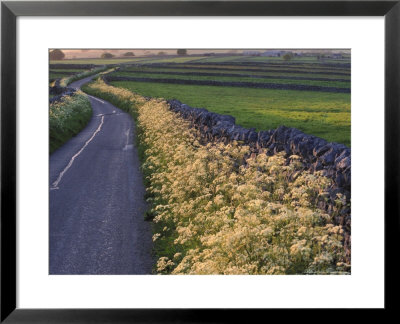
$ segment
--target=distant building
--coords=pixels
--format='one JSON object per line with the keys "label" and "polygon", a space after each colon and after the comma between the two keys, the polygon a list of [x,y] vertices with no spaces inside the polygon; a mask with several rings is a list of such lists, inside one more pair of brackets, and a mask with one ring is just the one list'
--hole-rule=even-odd
{"label": "distant building", "polygon": [[293,52],[282,50],[269,50],[262,53],[261,56],[268,57],[280,57],[288,53],[292,54],[291,53]]}
{"label": "distant building", "polygon": [[343,57],[344,56],[340,53],[334,53],[333,55],[332,53],[332,58],[338,59],[342,59]]}
{"label": "distant building", "polygon": [[270,51],[266,51],[261,54],[261,56],[268,57],[279,57],[281,56],[283,51],[279,50],[268,50]]}
{"label": "distant building", "polygon": [[243,55],[250,56],[259,56],[262,54],[258,51],[243,51]]}

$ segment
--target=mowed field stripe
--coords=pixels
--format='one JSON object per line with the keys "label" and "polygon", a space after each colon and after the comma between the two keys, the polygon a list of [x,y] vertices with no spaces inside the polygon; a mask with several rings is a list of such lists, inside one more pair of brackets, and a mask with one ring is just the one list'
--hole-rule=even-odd
{"label": "mowed field stripe", "polygon": [[140,78],[173,79],[191,80],[200,81],[234,82],[266,83],[305,85],[306,86],[321,86],[339,88],[349,88],[351,84],[351,80],[335,79],[314,80],[308,76],[297,78],[291,75],[283,76],[268,76],[236,74],[205,73],[189,72],[175,72],[169,73],[169,71],[163,71],[160,73],[156,73],[159,71],[149,71],[151,72],[145,71],[118,71],[109,75],[111,77],[131,77]]}
{"label": "mowed field stripe", "polygon": [[277,72],[265,72],[253,70],[249,71],[237,69],[219,70],[203,68],[167,68],[165,69],[161,67],[129,67],[115,72],[126,72],[135,71],[139,70],[145,72],[150,71],[159,72],[178,72],[201,73],[229,74],[251,75],[256,76],[272,77],[279,76],[289,77],[320,78],[326,78],[332,80],[343,79],[350,80],[351,76],[350,75],[346,76],[318,73],[313,74],[307,73],[287,73],[279,71]]}
{"label": "mowed field stripe", "polygon": [[343,93],[351,93],[350,88],[345,88],[309,85],[293,84],[269,83],[247,82],[237,82],[233,81],[227,82],[223,81],[201,80],[179,79],[144,78],[140,77],[129,77],[109,76],[105,79],[110,82],[115,81],[132,81],[141,82],[164,83],[172,84],[195,85],[215,86],[232,87],[251,88],[285,90],[314,91],[324,92]]}
{"label": "mowed field stripe", "polygon": [[[315,63],[303,64],[298,64],[288,63],[284,64],[272,63],[244,62],[246,63],[238,62],[230,62],[210,63],[200,62],[196,63],[188,62],[183,65],[190,66],[213,66],[217,67],[221,66],[228,67],[234,67],[238,68],[245,67],[271,68],[282,69],[305,69],[318,70],[335,71],[339,71],[348,72],[350,69],[350,65],[339,66],[337,65],[319,65]],[[170,63],[171,65],[174,63]]]}
{"label": "mowed field stripe", "polygon": [[317,71],[319,70],[314,71],[310,69],[301,70],[291,69],[275,69],[253,68],[237,66],[231,67],[221,65],[219,66],[208,66],[204,65],[204,66],[191,65],[191,66],[175,64],[143,64],[142,67],[154,68],[177,69],[175,68],[196,69],[200,70],[207,69],[205,70],[228,71],[237,71],[258,72],[277,73],[281,73],[312,74],[338,75],[343,76],[350,76],[350,72],[325,71]]}
{"label": "mowed field stripe", "polygon": [[[277,79],[290,80],[313,81],[320,81],[341,82],[345,82],[350,83],[350,79],[339,79],[312,77],[313,76],[308,77],[288,76],[270,75],[272,76],[264,75],[247,74],[235,73],[224,73],[202,72],[197,72],[193,71],[193,72],[187,71],[189,72],[171,71],[162,71],[136,70],[130,69],[126,71],[120,71],[126,73],[131,73],[133,78],[135,75],[135,73],[146,74],[152,74],[175,75],[200,76],[225,77],[251,78],[260,79]],[[117,76],[120,73],[116,73]]]}

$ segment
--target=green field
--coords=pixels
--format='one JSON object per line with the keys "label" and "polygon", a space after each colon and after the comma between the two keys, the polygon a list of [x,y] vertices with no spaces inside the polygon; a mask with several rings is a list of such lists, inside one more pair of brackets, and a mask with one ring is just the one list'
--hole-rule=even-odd
{"label": "green field", "polygon": [[72,69],[50,69],[49,78],[50,81],[57,79],[65,79],[70,77],[76,74],[82,73],[88,71],[90,71],[89,70],[74,68]]}
{"label": "green field", "polygon": [[297,80],[283,79],[263,78],[240,77],[206,76],[183,75],[165,74],[142,73],[122,72],[116,72],[110,75],[113,76],[139,77],[144,78],[164,78],[168,79],[191,80],[219,81],[232,82],[242,82],[265,83],[288,84],[322,86],[344,88],[350,88],[350,82],[319,81],[311,80]]}
{"label": "green field", "polygon": [[79,69],[76,68],[72,69],[50,69],[51,74],[53,72],[62,72],[77,73],[85,71],[85,69]]}
{"label": "green field", "polygon": [[216,70],[204,68],[173,68],[153,67],[146,66],[142,67],[128,67],[122,71],[141,72],[151,71],[170,72],[190,72],[219,73],[229,73],[249,75],[262,76],[270,77],[277,76],[301,77],[314,78],[342,79],[350,80],[350,76],[329,74],[317,73],[313,74],[307,73],[286,73],[282,71],[277,70],[276,72],[263,72],[259,71],[255,68],[251,71],[236,70],[228,69],[224,69],[221,66],[221,70]]}
{"label": "green field", "polygon": [[[151,63],[184,63],[201,59],[205,58],[202,56],[179,56],[177,57],[170,57],[166,58],[154,57],[148,59],[147,61]],[[146,61],[145,60],[140,63],[146,63]]]}
{"label": "green field", "polygon": [[[327,140],[350,145],[351,94],[300,90],[257,89],[245,87],[209,86],[201,85],[183,85],[151,82],[120,81],[111,83],[145,96],[179,100],[193,107],[202,107],[215,112],[234,116],[238,125],[259,130],[273,129],[281,125],[298,128],[306,133],[318,136]],[[269,83],[288,85],[319,86],[337,88],[351,88],[350,57],[339,59],[324,58],[319,60],[316,56],[305,56],[293,57],[288,63],[281,57],[244,56],[228,54],[211,56],[194,55],[190,56],[156,56],[104,59],[89,59],[53,61],[51,63],[75,64],[120,65],[120,69],[111,73],[110,76],[122,76],[142,78],[234,82]],[[83,70],[72,68],[68,69],[51,69],[50,78],[60,77],[66,80],[67,75],[57,74],[62,71],[74,73]],[[178,74],[182,72],[190,74]],[[203,73],[209,75],[197,75]]]}
{"label": "green field", "polygon": [[128,70],[147,69],[151,70],[166,71],[199,72],[226,73],[238,73],[260,75],[268,75],[294,76],[315,77],[320,77],[346,79],[350,79],[350,74],[344,74],[340,71],[339,74],[333,74],[325,73],[328,71],[319,72],[315,72],[311,70],[285,69],[271,69],[263,67],[245,67],[233,69],[228,67],[223,66],[215,67],[189,67],[183,68],[178,65],[169,67],[163,66],[158,67],[156,66],[130,67],[126,69]]}
{"label": "green field", "polygon": [[[316,56],[296,56],[298,57],[293,57],[290,61],[291,63],[295,62],[302,63],[337,63],[341,64],[346,63],[350,63],[350,59],[331,59],[327,58],[319,60]],[[257,56],[253,57],[247,56],[245,57],[241,57],[243,58],[237,60],[237,62],[285,62],[283,58],[284,57],[269,57]]]}
{"label": "green field", "polygon": [[200,59],[197,61],[195,62],[208,63],[214,63],[236,61],[242,58],[242,56],[234,55],[236,56],[213,56]]}
{"label": "green field", "polygon": [[[52,64],[90,64],[103,65],[114,64],[137,63],[145,64],[148,63],[181,63],[190,62],[197,63],[195,62],[204,63],[223,63],[227,62],[238,63],[272,63],[276,64],[279,63],[286,64],[287,62],[281,57],[248,56],[234,55],[226,55],[204,56],[200,55],[180,56],[155,56],[125,57],[119,57],[108,59],[97,58],[77,59],[54,60],[49,62]],[[303,56],[295,56],[290,61],[291,64],[305,64],[312,65],[310,64],[322,65],[326,63],[346,64],[350,63],[350,58],[336,59],[325,58],[320,60],[315,56],[311,56],[307,57]]]}
{"label": "green field", "polygon": [[118,64],[130,62],[136,63],[134,62],[138,61],[143,60],[143,57],[136,58],[132,57],[134,58],[121,58],[101,59],[70,59],[54,61],[50,61],[50,64],[90,64],[101,65]]}
{"label": "green field", "polygon": [[[68,77],[68,75],[66,74],[50,73],[49,76],[50,80],[55,80],[53,79]],[[71,75],[73,74],[72,72]]]}
{"label": "green field", "polygon": [[173,68],[180,67],[178,68],[193,69],[215,69],[231,71],[239,71],[243,70],[246,71],[263,72],[263,70],[280,72],[281,73],[300,73],[311,72],[317,74],[317,73],[321,74],[326,73],[333,75],[337,74],[342,76],[345,75],[349,76],[351,71],[342,70],[338,70],[333,68],[327,69],[320,69],[317,67],[310,66],[306,68],[298,68],[290,66],[284,67],[279,67],[260,65],[259,66],[255,65],[247,66],[249,65],[229,65],[207,64],[194,64],[181,64],[183,65],[176,64],[172,65]]}
{"label": "green field", "polygon": [[187,62],[181,65],[175,64],[171,65],[174,67],[195,68],[207,68],[211,69],[216,68],[227,70],[262,70],[271,70],[279,72],[290,71],[312,72],[315,73],[348,74],[350,73],[347,68],[327,67],[316,65],[309,65],[269,64],[246,64],[246,63],[235,65],[214,63],[214,64],[209,63],[201,64],[194,62]]}
{"label": "green field", "polygon": [[147,57],[140,57],[122,58],[100,59],[102,58],[75,59],[71,59],[55,61],[50,61],[50,64],[84,64],[107,65],[113,64],[138,63],[144,64],[149,63],[184,63],[190,61],[204,58],[204,56],[183,56],[171,57],[159,56],[161,57],[155,56],[149,56]]}
{"label": "green field", "polygon": [[193,107],[202,107],[221,114],[230,114],[236,118],[236,123],[245,127],[253,127],[259,130],[266,130],[275,128],[281,125],[298,128],[306,133],[315,135],[330,141],[338,142],[350,146],[350,94],[304,91],[260,89],[225,87],[181,85],[144,82],[119,81],[111,83],[116,86],[122,87],[145,96],[173,99],[177,99]]}
{"label": "green field", "polygon": [[[49,74],[49,78],[50,84],[56,79],[60,79],[60,85],[63,87],[67,86],[70,83],[88,76],[96,74],[102,72],[106,71],[108,69],[113,72],[114,68],[109,68],[106,66],[101,66],[91,69],[51,69]],[[59,72],[69,72],[67,73],[57,73]]]}

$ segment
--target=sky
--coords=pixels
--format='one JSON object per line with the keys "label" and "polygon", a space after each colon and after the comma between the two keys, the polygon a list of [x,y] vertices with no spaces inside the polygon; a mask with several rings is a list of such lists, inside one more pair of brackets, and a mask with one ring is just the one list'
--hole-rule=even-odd
{"label": "sky", "polygon": [[[66,55],[65,59],[80,58],[96,58],[100,57],[102,53],[107,52],[114,54],[117,58],[127,52],[133,52],[135,56],[154,55],[162,51],[168,54],[176,54],[177,49],[61,49]],[[238,54],[249,49],[188,49],[188,54],[202,54],[210,52],[217,53],[234,53]],[[284,49],[296,52],[310,52],[314,51],[330,53],[335,52],[350,53],[350,50],[338,49],[331,49],[327,50],[315,49],[312,50],[308,49]],[[272,49],[250,49],[253,50],[257,50],[261,51],[270,50],[274,50]]]}

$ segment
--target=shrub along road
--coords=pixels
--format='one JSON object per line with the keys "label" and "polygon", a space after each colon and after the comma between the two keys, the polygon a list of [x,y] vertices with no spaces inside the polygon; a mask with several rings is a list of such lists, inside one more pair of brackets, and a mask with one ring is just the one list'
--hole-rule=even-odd
{"label": "shrub along road", "polygon": [[[50,156],[50,247],[49,274],[150,274],[153,263],[152,254],[151,224],[144,221],[146,206],[144,198],[145,189],[143,183],[137,151],[133,143],[135,129],[133,121],[129,114],[125,113],[109,103],[94,97],[90,97],[93,115],[85,129]],[[92,79],[91,77],[71,83],[70,87],[78,88]]]}

